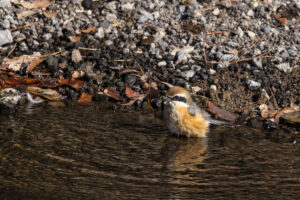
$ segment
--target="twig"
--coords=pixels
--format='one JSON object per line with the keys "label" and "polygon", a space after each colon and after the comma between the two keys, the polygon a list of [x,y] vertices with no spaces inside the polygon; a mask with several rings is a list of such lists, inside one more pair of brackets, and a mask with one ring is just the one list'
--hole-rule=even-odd
{"label": "twig", "polygon": [[203,47],[202,50],[203,51],[205,64],[207,64],[208,63],[206,53],[205,47]]}
{"label": "twig", "polygon": [[275,110],[279,110],[279,108],[276,98],[270,85],[269,83],[269,88],[273,101],[274,107],[277,109]]}
{"label": "twig", "polygon": [[118,62],[129,62],[133,60],[131,59],[115,59],[111,61]]}
{"label": "twig", "polygon": [[249,104],[246,105],[242,107],[236,109],[231,112],[234,112],[241,111],[249,107],[250,107],[260,104],[265,103],[265,101],[267,100],[264,99],[260,100],[256,102]]}
{"label": "twig", "polygon": [[10,32],[15,31],[21,29],[23,29],[38,23],[41,21],[39,19],[39,21],[31,23],[27,25],[20,26],[9,30],[12,31]]}
{"label": "twig", "polygon": [[274,56],[254,56],[256,57],[245,58],[237,60],[232,60],[228,63],[231,65],[231,64],[235,64],[241,62],[249,61],[254,59],[257,58],[274,58]]}
{"label": "twig", "polygon": [[12,49],[11,49],[6,57],[7,58],[11,55],[17,46],[17,42],[16,45],[15,43]]}
{"label": "twig", "polygon": [[250,49],[262,41],[266,39],[266,36],[264,36],[264,37],[258,40],[253,43],[248,47],[245,49],[245,53],[244,51],[241,56],[245,55],[248,51]]}
{"label": "twig", "polygon": [[62,50],[52,53],[48,54],[46,54],[39,56],[42,58],[50,56],[59,54],[63,52]]}
{"label": "twig", "polygon": [[99,49],[92,48],[88,48],[80,47],[77,49],[84,50],[97,51]]}
{"label": "twig", "polygon": [[232,31],[215,31],[211,32],[197,34],[193,34],[191,35],[195,37],[196,36],[210,35],[221,34],[228,34]]}

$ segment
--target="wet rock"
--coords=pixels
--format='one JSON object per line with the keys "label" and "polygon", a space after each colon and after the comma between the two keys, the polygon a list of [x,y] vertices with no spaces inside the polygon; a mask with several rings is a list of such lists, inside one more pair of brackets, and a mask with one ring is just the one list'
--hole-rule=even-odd
{"label": "wet rock", "polygon": [[22,97],[20,94],[20,92],[13,88],[8,88],[0,90],[0,105],[3,105],[10,108],[13,108],[21,101]]}
{"label": "wet rock", "polygon": [[13,39],[10,31],[8,30],[3,30],[1,31],[0,32],[0,47],[6,44],[14,42],[13,41]]}
{"label": "wet rock", "polygon": [[248,80],[247,83],[249,89],[255,91],[253,90],[257,90],[261,87],[261,83],[259,82],[257,82],[253,80]]}

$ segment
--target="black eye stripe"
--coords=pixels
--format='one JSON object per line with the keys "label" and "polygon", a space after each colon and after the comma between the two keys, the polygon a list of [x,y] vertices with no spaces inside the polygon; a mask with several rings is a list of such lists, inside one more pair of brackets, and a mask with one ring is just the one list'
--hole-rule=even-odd
{"label": "black eye stripe", "polygon": [[175,96],[170,99],[173,101],[178,101],[186,103],[187,101],[185,97],[181,96]]}

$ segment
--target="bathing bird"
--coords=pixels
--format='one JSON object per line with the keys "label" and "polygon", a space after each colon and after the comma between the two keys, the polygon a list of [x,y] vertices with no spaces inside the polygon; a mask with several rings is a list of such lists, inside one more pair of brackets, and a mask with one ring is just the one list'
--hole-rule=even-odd
{"label": "bathing bird", "polygon": [[209,127],[211,124],[218,125],[228,125],[228,123],[221,121],[212,119],[208,113],[202,109],[193,101],[191,96],[189,92],[185,89],[181,87],[177,86],[172,86],[168,91],[163,101],[164,103],[164,109],[163,113],[166,124],[171,133],[179,136],[194,137],[202,137],[200,138],[206,137],[206,133],[209,131]]}

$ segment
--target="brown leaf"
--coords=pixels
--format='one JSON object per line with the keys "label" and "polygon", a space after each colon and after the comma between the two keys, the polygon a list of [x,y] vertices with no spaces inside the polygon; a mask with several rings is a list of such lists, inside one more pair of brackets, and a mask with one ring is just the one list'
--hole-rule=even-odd
{"label": "brown leaf", "polygon": [[81,71],[80,72],[76,71],[74,71],[72,75],[72,79],[76,79],[81,78],[85,75],[85,72]]}
{"label": "brown leaf", "polygon": [[261,115],[263,119],[264,118],[265,119],[274,117],[276,113],[276,111],[272,110],[265,109],[261,111]]}
{"label": "brown leaf", "polygon": [[71,80],[68,85],[72,87],[77,90],[78,90],[84,86],[85,84],[85,82],[80,80]]}
{"label": "brown leaf", "polygon": [[282,116],[282,118],[291,123],[300,123],[300,111],[294,111],[296,112],[286,113]]}
{"label": "brown leaf", "polygon": [[220,108],[216,106],[211,102],[209,100],[208,105],[208,111],[220,118],[227,121],[231,122],[235,122],[237,120],[238,116],[226,110]]}
{"label": "brown leaf", "polygon": [[77,102],[78,103],[88,103],[92,102],[92,99],[93,95],[88,94],[84,93],[83,92]]}
{"label": "brown leaf", "polygon": [[27,88],[27,91],[33,94],[44,98],[51,101],[58,101],[62,100],[62,96],[56,91],[51,89],[44,89],[37,87],[31,86]]}
{"label": "brown leaf", "polygon": [[22,80],[10,79],[6,79],[4,80],[6,84],[11,85],[21,85],[22,84]]}
{"label": "brown leaf", "polygon": [[38,59],[36,60],[35,60],[32,62],[31,63],[27,68],[26,74],[28,74],[35,69],[37,65],[44,61],[44,59]]}
{"label": "brown leaf", "polygon": [[290,107],[287,107],[283,109],[275,116],[275,123],[278,124],[279,122],[280,117],[285,114],[288,113],[294,112],[295,110],[294,109]]}
{"label": "brown leaf", "polygon": [[22,55],[22,56],[11,58],[13,59],[5,58],[4,58],[1,66],[0,67],[1,70],[11,70],[17,72],[15,71],[20,71],[22,63],[23,64],[27,64],[31,63],[36,60],[40,58],[40,55]]}
{"label": "brown leaf", "polygon": [[76,42],[80,41],[81,37],[82,36],[69,36],[70,41],[72,42]]}
{"label": "brown leaf", "polygon": [[75,63],[80,63],[78,62],[82,61],[82,57],[80,51],[78,49],[74,49],[72,52],[72,61]]}
{"label": "brown leaf", "polygon": [[44,16],[47,18],[55,17],[58,13],[58,12],[47,13],[46,11],[43,11]]}
{"label": "brown leaf", "polygon": [[274,18],[280,22],[281,24],[281,25],[285,26],[289,23],[288,22],[287,18],[284,18],[280,16],[282,15],[278,13],[274,15]]}
{"label": "brown leaf", "polygon": [[123,99],[121,95],[120,96],[119,92],[111,88],[108,88],[104,90],[104,94],[105,94],[109,97],[119,101],[122,101]]}
{"label": "brown leaf", "polygon": [[139,97],[141,95],[139,93],[127,87],[126,86],[125,92],[126,96],[131,99],[134,99],[135,97],[135,99]]}
{"label": "brown leaf", "polygon": [[91,27],[87,29],[80,31],[87,34],[93,32],[97,30],[97,27]]}
{"label": "brown leaf", "polygon": [[12,3],[21,5],[25,8],[32,9],[37,9],[46,8],[53,3],[49,2],[51,1],[45,0],[35,0],[31,2],[30,2],[23,0],[11,0]]}
{"label": "brown leaf", "polygon": [[35,78],[30,78],[28,79],[27,79],[23,82],[27,85],[40,83],[40,80]]}
{"label": "brown leaf", "polygon": [[128,103],[122,104],[120,105],[127,106],[131,106],[139,99],[131,99]]}
{"label": "brown leaf", "polygon": [[40,11],[36,10],[24,10],[19,13],[17,13],[17,18],[20,19],[28,17],[38,13]]}

